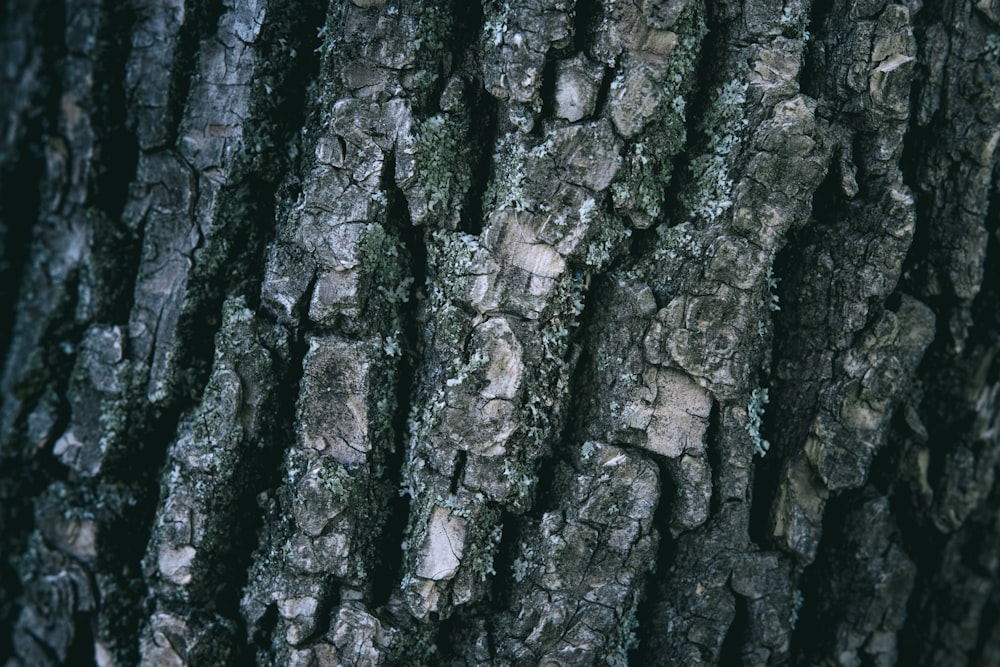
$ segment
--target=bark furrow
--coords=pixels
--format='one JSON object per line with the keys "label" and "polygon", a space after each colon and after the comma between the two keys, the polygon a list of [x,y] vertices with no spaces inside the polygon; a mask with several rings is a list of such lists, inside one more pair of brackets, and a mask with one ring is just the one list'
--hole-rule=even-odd
{"label": "bark furrow", "polygon": [[1000,159],[1000,4],[995,0],[787,0],[481,0],[213,0],[40,2],[0,0],[0,661],[7,665],[714,665],[1000,664]]}

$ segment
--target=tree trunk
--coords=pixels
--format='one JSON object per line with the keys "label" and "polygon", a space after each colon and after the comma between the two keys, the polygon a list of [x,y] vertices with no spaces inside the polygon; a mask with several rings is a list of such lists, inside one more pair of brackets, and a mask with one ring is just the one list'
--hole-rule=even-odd
{"label": "tree trunk", "polygon": [[7,665],[785,665],[1000,665],[1000,489],[994,480],[1000,454],[1000,176],[1000,0],[832,0],[772,2],[724,0],[333,0],[329,5],[291,0],[3,0],[0,89],[0,350],[4,350],[0,435],[0,656]]}

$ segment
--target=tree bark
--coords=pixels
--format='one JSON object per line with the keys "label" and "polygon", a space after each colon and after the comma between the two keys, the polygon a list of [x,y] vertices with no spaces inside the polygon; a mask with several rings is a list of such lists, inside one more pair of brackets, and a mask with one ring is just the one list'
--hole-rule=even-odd
{"label": "tree bark", "polygon": [[784,4],[727,0],[334,0],[328,5],[281,0],[3,0],[0,99],[0,386],[0,656],[7,665],[790,665],[1000,665],[1000,361],[1000,159],[1000,3],[996,0],[789,0]]}

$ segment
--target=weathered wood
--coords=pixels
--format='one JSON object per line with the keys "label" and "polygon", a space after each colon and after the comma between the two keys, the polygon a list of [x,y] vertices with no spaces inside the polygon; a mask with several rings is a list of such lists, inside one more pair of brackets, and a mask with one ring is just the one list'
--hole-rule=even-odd
{"label": "weathered wood", "polygon": [[1000,497],[995,480],[1000,454],[998,156],[1000,108],[1000,5],[989,0],[764,2],[717,0],[332,0],[197,0],[49,3],[3,0],[0,87],[0,318],[0,655],[7,665],[180,665],[983,664],[1000,664]]}

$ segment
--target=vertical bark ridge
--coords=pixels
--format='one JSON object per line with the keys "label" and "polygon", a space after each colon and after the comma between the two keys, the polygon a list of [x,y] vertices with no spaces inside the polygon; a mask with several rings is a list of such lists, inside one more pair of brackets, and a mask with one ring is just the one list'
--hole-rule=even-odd
{"label": "vertical bark ridge", "polygon": [[[145,531],[155,499],[155,481],[136,493],[122,484],[127,469],[128,482],[142,489],[142,478],[150,481],[157,468],[147,463],[156,457],[158,440],[164,448],[173,430],[172,422],[188,400],[187,391],[201,392],[196,384],[184,381],[161,393],[160,413],[124,405],[146,392],[144,370],[130,354],[141,350],[143,314],[132,318],[140,349],[132,349],[123,326],[130,303],[123,296],[120,282],[128,283],[129,272],[100,265],[129,241],[122,242],[119,223],[109,218],[121,212],[121,185],[115,184],[119,192],[109,191],[108,174],[129,179],[128,141],[122,153],[109,144],[103,155],[93,143],[94,137],[127,139],[128,132],[118,124],[124,120],[113,79],[123,67],[134,81],[135,73],[153,65],[157,74],[170,71],[169,28],[154,11],[152,17],[141,10],[135,27],[136,43],[155,48],[133,50],[126,66],[121,58],[101,58],[102,50],[113,50],[131,21],[131,14],[121,7],[105,14],[99,2],[72,8],[67,17],[67,71],[73,82],[62,97],[68,156],[79,161],[94,153],[100,160],[89,177],[79,166],[71,171],[77,191],[64,188],[62,202],[85,202],[87,188],[95,188],[90,197],[94,205],[83,210],[78,232],[97,237],[93,245],[85,242],[82,267],[74,311],[63,315],[65,321],[78,321],[82,338],[74,370],[67,373],[67,416],[59,425],[60,436],[52,450],[68,469],[75,491],[70,494],[65,484],[55,484],[59,499],[37,504],[43,538],[34,539],[30,553],[35,555],[56,548],[76,559],[81,566],[70,571],[84,573],[75,585],[88,592],[66,611],[82,622],[75,631],[58,624],[59,618],[48,619],[54,634],[41,635],[58,658],[68,642],[75,646],[89,644],[100,660],[135,661],[136,607],[143,594],[137,568],[145,546]],[[163,157],[161,133],[170,102],[155,95],[143,100],[141,85],[130,99],[130,116],[136,124],[137,142],[145,148],[138,165],[138,188],[133,190],[124,215],[131,233],[148,232],[144,267],[149,270],[152,235],[155,244],[156,227],[136,220],[136,189],[141,200],[143,177],[148,185],[152,178],[174,177],[168,168],[157,175],[157,157]],[[205,156],[194,146],[205,126],[212,126],[211,104],[229,107],[241,116],[238,103],[230,105],[234,98],[218,97],[214,85],[234,82],[217,79],[219,58],[225,55],[221,46],[198,60],[200,71],[189,102],[194,111],[187,113],[184,138],[188,143],[170,156],[184,154],[193,161]],[[250,32],[240,31],[239,21],[224,20],[218,35],[232,47],[237,35],[248,38],[259,25],[244,25]],[[238,130],[242,119],[222,132],[204,132],[205,142],[223,150],[224,136]],[[192,337],[204,336],[204,328],[180,332],[178,350],[191,346]],[[79,109],[100,108],[102,125],[92,128],[84,124],[88,118]],[[183,297],[168,312],[199,311],[194,298]],[[241,64],[225,75],[249,78],[254,64],[235,59]],[[102,599],[94,634],[90,634],[94,604],[95,586]],[[146,447],[127,451],[121,444],[131,438],[146,440]],[[139,272],[138,306],[150,306],[150,298],[143,302],[142,281],[150,275]],[[218,272],[195,277],[192,286],[214,282]],[[63,508],[66,518],[56,521],[49,516],[50,506]],[[213,249],[214,238],[202,244],[203,229],[193,249]],[[163,337],[177,337],[176,325],[165,325]],[[208,194],[212,187],[192,187],[194,197]],[[26,640],[21,655],[30,662],[31,640]],[[77,70],[81,67],[93,67],[101,65],[92,77]],[[234,205],[240,199],[221,195],[222,205]],[[205,226],[215,212],[197,212]],[[89,96],[101,94],[102,104],[91,105]],[[150,29],[169,32],[150,40]],[[173,213],[190,214],[186,203]],[[29,616],[18,628],[38,622]],[[191,357],[172,360],[185,366]],[[164,375],[172,375],[177,367],[163,369]],[[42,587],[35,595],[53,594]],[[161,200],[160,213],[171,205]],[[207,102],[210,111],[198,117]],[[63,259],[73,259],[74,253],[63,253]],[[79,87],[92,84],[94,93]],[[208,336],[214,335],[210,318]],[[175,10],[168,18],[178,18]]]}
{"label": "vertical bark ridge", "polygon": [[[685,169],[671,192],[670,227],[662,228],[657,249],[635,275],[650,281],[656,298],[656,310],[645,330],[643,361],[662,367],[652,414],[669,424],[662,437],[651,422],[647,446],[664,454],[675,487],[670,531],[677,537],[676,556],[650,594],[656,601],[642,621],[652,626],[641,655],[692,664],[713,664],[719,661],[724,645],[751,662],[781,661],[788,656],[788,631],[774,635],[759,624],[762,613],[788,617],[793,593],[779,576],[766,587],[755,570],[765,565],[787,573],[789,565],[783,554],[760,552],[749,540],[751,456],[768,451],[759,429],[766,399],[774,258],[790,228],[803,225],[808,211],[800,203],[820,182],[828,160],[815,115],[816,103],[799,93],[798,80],[808,6],[790,7],[784,16],[764,6],[734,6],[718,3],[707,8],[710,30],[706,43],[724,45],[702,64],[702,94],[690,108],[696,120]],[[712,446],[722,453],[714,472],[705,453],[705,439],[713,403],[718,403],[718,428]],[[701,393],[705,407],[701,419],[686,423],[675,406],[684,404],[690,417]],[[730,629],[740,604],[754,608],[746,627]],[[682,430],[689,430],[687,444],[669,444]],[[724,555],[711,555],[724,542]],[[713,506],[712,495],[727,499]],[[713,478],[723,487],[713,490]]]}
{"label": "vertical bark ridge", "polygon": [[[814,197],[814,223],[797,234],[785,257],[791,259],[781,292],[786,297],[775,335],[775,423],[783,424],[776,447],[784,456],[773,495],[770,542],[795,555],[800,565],[810,565],[819,550],[824,561],[808,569],[802,583],[805,617],[793,648],[798,659],[817,660],[827,654],[846,659],[896,660],[896,636],[913,579],[914,566],[892,533],[887,501],[873,489],[862,494],[848,491],[864,486],[876,452],[884,447],[899,386],[906,386],[934,332],[933,318],[927,306],[906,295],[891,301],[914,230],[914,199],[898,167],[909,117],[909,95],[915,49],[909,12],[896,4],[880,9],[833,6],[831,11],[814,19],[815,40],[808,65],[808,91],[822,101],[821,114],[830,120],[835,163]],[[891,561],[879,564],[900,578],[891,595],[863,573],[842,579],[809,573],[827,572],[837,558],[863,558],[866,548]],[[868,617],[833,619],[828,614],[835,604],[845,605],[863,590],[885,606]],[[871,545],[871,526],[836,528],[838,520],[856,510],[882,518],[881,546]],[[878,348],[899,343],[905,352],[885,364]],[[868,62],[869,72],[865,75],[841,72],[857,61]],[[819,646],[804,640],[810,628],[824,638]],[[823,511],[828,497],[836,497],[836,507]],[[821,544],[818,535],[832,535]]]}
{"label": "vertical bark ridge", "polygon": [[994,0],[755,2],[680,0],[348,0],[305,4],[287,0],[93,1],[47,4],[5,0],[0,91],[0,280],[19,297],[0,300],[0,534],[0,656],[12,666],[41,664],[629,664],[991,664],[1000,660],[1000,531],[996,469],[1000,460],[998,102],[1000,5]]}
{"label": "vertical bark ridge", "polygon": [[[288,213],[269,252],[261,292],[262,305],[281,322],[300,322],[307,346],[296,409],[295,441],[285,453],[285,482],[274,494],[278,515],[269,518],[242,605],[251,632],[267,621],[268,609],[275,608],[272,656],[296,664],[330,661],[334,655],[347,662],[386,659],[384,653],[397,635],[396,620],[377,610],[389,599],[397,556],[386,551],[399,549],[399,525],[407,503],[395,500],[403,454],[401,434],[414,368],[424,353],[418,330],[425,258],[423,234],[411,228],[432,214],[456,220],[470,184],[468,172],[452,176],[445,161],[468,129],[462,111],[450,105],[463,103],[462,82],[448,72],[453,38],[451,3],[412,5],[355,2],[331,7],[324,30],[325,51],[306,143],[314,149],[304,164],[300,201]],[[431,149],[444,152],[427,156],[414,149],[424,129]]]}
{"label": "vertical bark ridge", "polygon": [[[109,611],[132,606],[144,597],[152,614],[123,635],[143,638],[122,651],[138,651],[144,664],[163,659],[197,660],[206,655],[225,663],[240,652],[220,649],[235,632],[235,605],[225,600],[234,596],[243,574],[228,572],[228,549],[246,543],[246,535],[230,522],[235,507],[246,500],[246,491],[229,491],[225,483],[251,488],[256,471],[245,443],[255,437],[267,443],[267,421],[254,414],[271,408],[254,392],[267,389],[281,368],[269,365],[272,351],[259,341],[242,360],[232,352],[212,364],[225,295],[245,293],[246,285],[230,278],[227,262],[242,266],[240,279],[254,284],[253,258],[267,234],[277,177],[264,174],[252,161],[269,152],[280,163],[282,155],[260,141],[283,139],[274,128],[260,132],[255,124],[271,124],[267,106],[254,102],[266,92],[251,85],[255,73],[266,79],[274,70],[260,65],[261,31],[269,8],[260,3],[191,7],[186,19],[188,37],[177,36],[179,50],[192,33],[198,34],[196,58],[170,52],[171,35],[157,44],[159,57],[191,66],[191,71],[174,71],[173,76],[189,78],[183,115],[173,130],[172,98],[163,99],[156,116],[143,105],[135,116],[142,152],[124,218],[144,236],[129,324],[130,384],[103,413],[119,440],[116,447],[107,447],[106,481],[122,483],[138,469],[152,476],[163,461],[173,475],[163,482],[161,498],[152,484],[132,499],[135,509],[105,527],[105,541],[132,539],[136,553],[103,564]],[[231,312],[223,334],[267,338],[249,325],[236,326],[237,315]],[[218,597],[216,614],[185,613],[184,603],[206,599]],[[121,531],[129,520],[149,527],[126,539]],[[140,69],[149,63],[150,54],[139,50],[129,65]],[[285,344],[273,333],[269,346],[280,359]],[[203,491],[215,496],[209,505],[193,498]],[[141,438],[145,447],[121,447],[132,438]],[[218,458],[206,457],[199,451],[219,447]],[[276,86],[275,95],[294,94],[284,86]],[[232,433],[238,420],[245,434]]]}
{"label": "vertical bark ridge", "polygon": [[[94,111],[103,104],[113,107],[108,90],[114,87],[113,75],[96,64],[101,51],[114,43],[107,31],[116,20],[99,1],[51,7],[50,59],[45,63],[49,85],[48,118],[41,137],[46,168],[42,183],[27,278],[14,324],[4,371],[3,427],[5,455],[16,454],[41,475],[31,482],[43,490],[34,505],[34,531],[16,555],[27,581],[21,615],[11,627],[14,654],[32,664],[54,664],[93,652],[91,621],[97,600],[92,571],[96,556],[92,545],[95,489],[75,478],[77,460],[66,436],[78,384],[76,368],[86,356],[88,338],[84,330],[94,319],[103,315],[103,292],[108,286],[93,274],[92,238],[101,230],[102,209],[96,186],[103,165],[99,142],[103,133],[116,130],[117,120]],[[51,601],[67,596],[64,608],[50,607]],[[19,220],[15,222],[30,230],[33,221]],[[25,72],[32,73],[34,66],[28,61]],[[36,347],[30,355],[24,345]]]}
{"label": "vertical bark ridge", "polygon": [[[24,359],[12,360],[10,356],[25,352],[29,348],[15,339],[24,333],[25,324],[18,325],[17,304],[34,248],[32,242],[42,205],[40,188],[45,167],[42,145],[48,122],[45,86],[48,78],[54,75],[52,50],[63,42],[46,38],[50,29],[52,8],[33,2],[9,2],[4,5],[3,37],[0,41],[3,62],[12,64],[3,71],[0,95],[0,259],[0,345],[3,373],[0,377],[0,421],[9,422],[20,408],[19,401],[12,395],[19,373],[10,369],[24,363]],[[4,474],[0,479],[0,533],[2,540],[0,569],[0,627],[13,628],[19,612],[18,600],[24,588],[17,571],[17,554],[23,553],[33,527],[32,498],[46,485],[50,476],[41,456],[22,463],[23,454],[8,430],[4,429],[0,438],[0,458],[3,470],[18,470],[18,475]],[[12,654],[12,632],[0,632],[0,655]]]}
{"label": "vertical bark ridge", "polygon": [[[597,600],[544,623],[537,636],[527,637],[537,611],[540,582],[523,579],[528,571],[566,551],[543,543],[538,522],[518,520],[530,510],[542,462],[552,455],[568,400],[573,360],[567,357],[570,333],[579,320],[587,274],[597,274],[623,250],[624,226],[608,205],[608,190],[622,146],[608,121],[595,118],[594,107],[604,68],[583,54],[570,54],[572,24],[567,17],[573,3],[529,3],[521,8],[489,3],[483,37],[485,86],[499,101],[500,136],[482,233],[475,237],[436,231],[429,255],[430,312],[437,314],[429,330],[428,367],[444,374],[427,377],[411,445],[410,487],[415,499],[409,542],[411,570],[404,580],[402,600],[411,615],[431,621],[474,610],[457,625],[449,620],[444,626],[450,637],[457,627],[465,630],[458,653],[465,662],[558,659],[624,653],[633,599],[626,589],[602,589]],[[655,468],[599,443],[602,455],[586,462],[578,480],[559,462],[553,484],[606,509],[618,501],[590,487],[602,476],[592,468],[606,462],[608,476],[643,487],[631,500],[641,505],[620,528],[634,531],[613,549],[601,552],[600,567],[569,573],[553,593],[571,609],[588,586],[600,580],[605,569],[625,562],[629,578],[645,566],[651,508],[641,503],[656,484]],[[529,544],[538,546],[540,561],[515,560],[510,569],[516,581],[498,585],[511,592],[510,622],[487,624],[475,618],[475,607],[486,604],[503,526],[515,520]],[[468,450],[462,482],[453,496],[448,493],[455,446]],[[545,105],[545,72],[553,74],[554,99],[550,108]],[[555,519],[565,506],[565,497],[555,495],[556,511],[543,515]],[[576,621],[592,615],[595,628],[587,630]],[[563,166],[556,179],[547,181],[552,164]],[[574,515],[571,530],[586,532]],[[639,543],[632,560],[627,556],[634,541]],[[452,350],[462,350],[460,359],[451,361]]]}
{"label": "vertical bark ridge", "polygon": [[[8,339],[2,378],[3,398],[0,426],[8,439],[17,422],[24,419],[49,383],[50,377],[44,363],[51,357],[66,364],[66,356],[46,334],[46,329],[58,327],[56,313],[64,300],[68,282],[77,258],[60,256],[62,247],[72,245],[58,203],[52,196],[67,185],[67,174],[62,170],[67,141],[60,135],[65,127],[59,103],[64,84],[64,74],[61,68],[65,55],[65,11],[60,4],[40,13],[38,45],[25,44],[26,66],[21,78],[15,85],[23,91],[12,96],[12,102],[20,104],[11,108],[13,119],[8,116],[10,141],[25,140],[24,130],[36,130],[38,135],[31,136],[39,146],[36,154],[38,182],[24,184],[26,191],[37,191],[38,207],[31,206],[34,197],[29,193],[25,209],[10,212],[32,217],[5,218],[5,225],[15,225],[23,239],[31,244],[25,248],[24,276],[20,280],[20,293],[10,295],[14,303],[26,305],[28,313],[14,307],[7,332]],[[28,110],[23,107],[32,102],[38,105],[34,123],[22,130],[19,116]],[[56,224],[42,225],[40,221],[54,217]]]}
{"label": "vertical bark ridge", "polygon": [[0,120],[0,211],[0,245],[0,273],[2,288],[0,295],[0,349],[5,368],[15,320],[15,309],[25,266],[30,255],[31,239],[40,204],[39,185],[44,167],[44,158],[39,148],[47,119],[44,110],[51,105],[44,103],[46,84],[61,40],[48,39],[48,31],[58,30],[58,25],[52,27],[55,8],[42,7],[31,2],[8,2],[3,9],[10,17],[4,22],[3,61],[12,65],[4,73],[2,80],[2,116]]}
{"label": "vertical bark ridge", "polygon": [[196,663],[239,664],[248,659],[241,649],[238,603],[253,543],[255,522],[246,516],[255,506],[254,490],[260,472],[255,463],[255,449],[266,449],[273,434],[278,382],[286,376],[282,364],[289,354],[285,329],[258,320],[239,298],[226,302],[215,353],[215,362],[201,402],[180,421],[176,438],[169,447],[164,473],[164,487],[143,566],[153,612],[143,625],[140,643],[142,664]]}
{"label": "vertical bark ridge", "polygon": [[[962,475],[940,473],[946,466],[930,464],[931,451],[937,451],[938,461],[947,460],[948,448],[932,447],[926,423],[936,423],[918,409],[925,391],[937,394],[924,405],[948,405],[949,414],[955,414],[956,400],[937,392],[947,374],[941,374],[943,357],[954,368],[961,353],[949,355],[944,349],[960,349],[968,324],[968,302],[978,289],[979,279],[973,275],[962,287],[951,290],[952,299],[957,297],[958,305],[943,295],[949,288],[934,287],[947,283],[940,276],[955,275],[954,254],[939,250],[929,254],[935,259],[928,261],[928,241],[950,217],[933,211],[942,203],[972,199],[966,209],[979,213],[963,218],[963,225],[981,225],[985,215],[983,180],[972,177],[970,181],[979,185],[966,188],[962,195],[949,195],[951,185],[933,169],[935,136],[950,130],[952,122],[965,128],[971,117],[961,111],[962,100],[953,105],[955,116],[946,118],[933,113],[940,103],[941,87],[935,84],[948,60],[940,48],[941,29],[929,15],[938,15],[943,6],[931,5],[915,19],[900,7],[889,6],[878,15],[860,7],[844,8],[855,14],[845,14],[836,6],[819,33],[819,41],[813,52],[819,59],[812,65],[810,81],[816,94],[827,99],[837,99],[840,93],[829,84],[836,75],[837,48],[872,50],[870,61],[883,63],[873,69],[867,87],[871,104],[862,106],[863,117],[853,123],[859,137],[871,132],[871,123],[880,116],[894,120],[890,123],[876,122],[877,132],[873,137],[841,144],[836,170],[831,173],[816,212],[818,228],[799,237],[799,254],[810,254],[809,248],[830,247],[830,235],[844,232],[846,222],[853,254],[858,251],[857,236],[872,227],[870,222],[863,222],[851,232],[851,218],[862,220],[871,215],[863,209],[880,210],[878,217],[885,221],[897,220],[895,232],[890,225],[884,228],[898,240],[878,240],[879,253],[867,252],[863,262],[847,257],[826,261],[823,271],[836,273],[842,265],[862,266],[870,262],[890,261],[890,271],[876,270],[890,279],[883,282],[867,280],[867,286],[851,289],[838,288],[835,279],[801,280],[808,273],[793,268],[783,291],[789,292],[789,312],[778,329],[797,319],[799,326],[822,311],[805,305],[810,298],[821,303],[824,297],[837,308],[824,318],[822,326],[828,328],[828,343],[813,343],[813,349],[827,355],[833,352],[833,378],[850,369],[859,354],[870,359],[881,356],[873,353],[888,330],[885,325],[896,319],[905,333],[908,351],[897,357],[902,365],[875,363],[862,382],[862,394],[873,391],[874,395],[866,400],[870,412],[866,429],[851,436],[833,434],[828,430],[830,397],[842,402],[839,413],[842,425],[861,424],[850,417],[850,393],[831,392],[829,380],[819,380],[825,388],[819,392],[802,391],[801,372],[811,368],[829,368],[828,363],[817,358],[799,367],[799,380],[778,388],[778,402],[785,443],[805,442],[805,452],[797,457],[810,460],[811,466],[793,459],[785,464],[775,506],[776,527],[782,523],[794,530],[774,534],[808,563],[817,549],[817,538],[821,532],[825,536],[819,547],[819,561],[809,568],[803,581],[806,603],[803,609],[802,643],[797,645],[796,654],[807,660],[818,660],[825,655],[846,659],[850,656],[880,664],[891,664],[897,660],[965,664],[977,641],[981,609],[990,592],[949,559],[949,539],[934,534],[929,525],[937,515],[927,507],[934,503],[949,504],[948,486]],[[925,638],[917,628],[929,628],[936,603],[928,600],[943,600],[922,588],[932,580],[936,582],[928,587],[940,591],[957,587],[962,591],[950,600],[968,598],[968,605],[960,605],[965,611],[955,621],[961,639],[943,641],[943,648],[935,653],[931,648],[935,638]],[[886,460],[894,475],[905,479],[891,488],[893,516],[887,515],[886,490],[870,483],[857,491],[846,491],[860,488],[872,469],[870,452],[886,447],[886,436],[890,429],[890,418],[900,425],[892,429],[888,442],[889,454]],[[827,572],[839,570],[832,563],[838,559],[848,558],[863,561],[870,557],[878,572],[891,572],[899,581],[891,585],[892,591],[884,590],[878,581],[885,575],[874,576],[870,579],[862,572],[849,580],[828,576]],[[936,529],[947,534],[963,522],[963,514],[984,500],[993,481],[989,475],[990,482],[979,476],[979,494],[965,495],[959,504],[964,508]],[[798,354],[803,362],[814,353],[792,353],[795,338],[782,334],[783,348],[776,352],[779,374],[791,379],[797,372],[786,364]],[[863,598],[885,606],[865,617],[832,619],[833,608],[842,609]],[[916,27],[916,43],[911,46],[900,44],[901,30],[886,25],[895,19]],[[869,34],[855,41],[837,25],[837,16],[862,18],[852,25]],[[915,56],[920,64],[913,96],[913,113],[909,114],[911,95],[905,72]],[[842,528],[835,528],[840,520],[862,510],[867,518],[878,516],[881,528],[874,528],[868,523],[845,521]],[[975,251],[961,260],[963,277],[969,269],[974,274],[983,266]],[[796,429],[792,415],[796,413],[817,416],[812,426]],[[856,104],[849,101],[838,114],[842,118],[857,117]],[[827,496],[826,487],[836,499],[836,507],[824,512],[822,499]],[[944,482],[933,489],[928,482],[928,470],[937,471]],[[832,436],[830,443],[842,448],[832,459],[831,452],[821,441]],[[947,129],[928,132],[925,128],[933,118]],[[960,237],[969,241],[980,239],[985,243],[985,235],[963,232]],[[816,265],[817,261],[810,258],[803,262],[800,255],[795,261],[799,267]],[[880,556],[869,553],[877,536],[884,541],[877,547]],[[971,462],[975,457],[963,457],[961,446],[953,460]],[[895,390],[884,384],[880,378],[894,377],[891,385],[905,389]],[[905,148],[901,145],[904,121],[908,127]],[[873,26],[864,29],[864,15],[872,16]],[[838,45],[831,45],[826,34],[839,36]],[[791,398],[784,387],[793,388],[800,398]],[[917,364],[930,344],[929,352],[917,372]],[[956,467],[967,470],[972,478],[976,465]],[[815,334],[799,335],[800,340],[816,340]],[[846,477],[831,473],[836,469],[846,474],[853,468],[855,472]],[[987,347],[977,349],[977,359],[982,360]],[[810,634],[810,627],[823,638],[818,646],[815,641],[816,633]],[[853,446],[864,443],[867,450],[852,450]],[[916,204],[908,187],[902,183],[911,185],[916,195]],[[975,174],[976,164],[977,157],[968,166]],[[973,140],[969,154],[978,155]],[[952,441],[954,429],[949,429],[947,439]],[[901,45],[905,48],[900,54],[892,55]],[[893,82],[902,72],[904,81]],[[856,85],[847,75],[847,86]],[[935,307],[934,316],[925,303]],[[980,53],[974,46],[968,53]],[[897,166],[902,162],[905,169],[901,172]],[[836,322],[836,327],[829,330],[830,322]],[[840,99],[851,100],[850,94]],[[793,408],[797,399],[800,408]]]}
{"label": "vertical bark ridge", "polygon": [[[248,15],[252,23],[234,26],[246,41],[258,30],[246,107],[239,145],[227,179],[216,195],[213,228],[199,249],[198,262],[192,267],[191,282],[199,288],[186,299],[178,326],[187,349],[181,351],[179,365],[194,370],[215,355],[213,367],[205,379],[194,378],[197,403],[180,418],[178,433],[167,448],[168,479],[165,483],[143,568],[153,610],[142,631],[142,660],[150,664],[173,660],[238,664],[249,657],[240,649],[242,630],[238,606],[259,524],[245,508],[254,504],[254,493],[267,485],[266,467],[276,462],[275,450],[288,417],[275,398],[283,380],[296,375],[289,369],[289,333],[248,309],[246,302],[255,303],[263,273],[263,252],[274,233],[274,211],[290,208],[295,182],[285,174],[293,171],[305,89],[315,71],[317,10],[305,11],[288,3],[271,2],[261,16]],[[203,329],[214,326],[221,309],[221,327],[217,335]],[[215,614],[190,612],[212,603]],[[220,30],[228,32],[230,19],[223,13]],[[221,307],[225,295],[241,295],[229,300]]]}
{"label": "vertical bark ridge", "polygon": [[[943,325],[920,369],[921,384],[910,402],[905,423],[898,433],[900,481],[895,489],[904,533],[904,545],[913,552],[919,568],[906,622],[901,635],[905,641],[900,659],[929,660],[945,664],[988,664],[1000,655],[992,633],[996,627],[997,565],[1000,555],[995,539],[978,537],[995,529],[998,497],[995,476],[997,445],[998,340],[995,307],[980,307],[997,299],[997,218],[994,194],[982,223],[990,235],[984,258],[982,283],[972,303],[962,345],[957,344],[955,328]],[[960,297],[944,308],[945,317],[954,323],[954,313],[968,306]],[[950,410],[942,410],[932,403],[947,400]],[[914,267],[914,275],[933,270]],[[917,558],[915,554],[934,554],[934,558]],[[927,542],[934,542],[935,550],[927,550]],[[923,212],[937,204],[934,198]]]}

